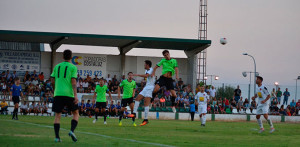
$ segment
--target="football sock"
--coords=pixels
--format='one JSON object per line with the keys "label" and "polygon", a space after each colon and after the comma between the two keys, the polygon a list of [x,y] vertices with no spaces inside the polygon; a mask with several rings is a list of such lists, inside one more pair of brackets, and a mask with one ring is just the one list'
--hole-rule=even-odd
{"label": "football sock", "polygon": [[145,114],[144,119],[148,120],[146,119],[148,119],[149,107],[150,106],[145,106],[144,110],[145,108],[145,113],[144,111]]}
{"label": "football sock", "polygon": [[54,124],[54,129],[56,138],[61,138],[59,136],[60,124]]}
{"label": "football sock", "polygon": [[137,113],[137,110],[139,106],[140,102],[141,101],[135,101],[135,103],[133,113]]}
{"label": "football sock", "polygon": [[257,119],[258,125],[259,123],[260,128],[263,128],[263,124],[261,119]]}
{"label": "football sock", "polygon": [[77,121],[73,119],[72,118],[71,125],[71,130],[73,133],[76,127],[77,127],[78,121]]}
{"label": "football sock", "polygon": [[206,124],[206,115],[203,115],[203,124]]}
{"label": "football sock", "polygon": [[123,114],[125,112],[121,111],[119,115],[119,122],[122,120]]}
{"label": "football sock", "polygon": [[98,112],[95,112],[95,118],[97,121],[98,117]]}
{"label": "football sock", "polygon": [[175,99],[177,98],[172,96],[171,98],[172,106],[175,106]]}
{"label": "football sock", "polygon": [[106,110],[104,113],[104,121],[106,121],[107,115]]}
{"label": "football sock", "polygon": [[270,125],[271,128],[273,128],[273,124],[270,118],[267,119],[269,125]]}

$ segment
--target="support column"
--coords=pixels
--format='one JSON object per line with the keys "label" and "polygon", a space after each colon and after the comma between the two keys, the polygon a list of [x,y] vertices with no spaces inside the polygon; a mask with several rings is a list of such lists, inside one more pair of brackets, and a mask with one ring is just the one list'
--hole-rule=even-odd
{"label": "support column", "polygon": [[56,57],[56,52],[59,47],[64,43],[62,42],[70,38],[66,37],[62,37],[54,41],[49,44],[51,49],[51,72],[52,72],[55,65],[54,66],[54,62]]}
{"label": "support column", "polygon": [[187,82],[189,85],[190,83],[193,89],[194,90],[195,90],[197,82],[197,54],[193,55],[189,57],[188,58],[187,73],[188,74],[187,78]]}
{"label": "support column", "polygon": [[126,59],[126,55],[121,53],[120,55],[121,61],[120,59],[121,63],[120,62],[121,66],[121,70],[120,68],[121,71],[121,74],[124,75],[125,75],[125,65]]}

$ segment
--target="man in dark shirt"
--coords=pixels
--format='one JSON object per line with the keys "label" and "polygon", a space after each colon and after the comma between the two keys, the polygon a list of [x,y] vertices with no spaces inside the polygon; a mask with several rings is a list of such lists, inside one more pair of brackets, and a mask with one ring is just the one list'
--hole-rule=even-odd
{"label": "man in dark shirt", "polygon": [[234,98],[236,102],[238,102],[241,96],[241,91],[239,86],[238,84],[237,89],[234,90]]}

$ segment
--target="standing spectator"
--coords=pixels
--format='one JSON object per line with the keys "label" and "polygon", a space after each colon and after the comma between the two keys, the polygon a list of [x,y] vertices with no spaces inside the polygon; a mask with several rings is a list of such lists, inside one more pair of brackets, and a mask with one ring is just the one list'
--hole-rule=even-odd
{"label": "standing spectator", "polygon": [[156,108],[157,106],[160,107],[160,100],[157,94],[155,98],[154,97],[153,107]]}
{"label": "standing spectator", "polygon": [[276,98],[277,100],[276,96],[276,92],[274,87],[271,93],[271,100],[272,102],[274,98],[275,99]]}
{"label": "standing spectator", "polygon": [[184,84],[182,78],[179,78],[177,85],[178,85],[178,89],[181,90],[183,89]]}
{"label": "standing spectator", "polygon": [[10,78],[12,77],[12,75],[9,70],[7,70],[6,75],[6,79],[7,81],[11,79]]}
{"label": "standing spectator", "polygon": [[34,70],[33,75],[32,73],[31,77],[36,78],[39,76],[36,74],[36,70]]}
{"label": "standing spectator", "polygon": [[282,91],[281,93],[280,88],[278,88],[278,90],[276,92],[277,100],[280,105],[281,103]]}
{"label": "standing spectator", "polygon": [[2,92],[4,95],[4,99],[8,96],[8,92],[7,94],[8,90],[8,88],[5,81],[2,86]]}
{"label": "standing spectator", "polygon": [[287,106],[288,99],[290,95],[289,91],[288,93],[288,88],[286,88],[286,90],[283,94],[284,96],[283,105],[286,103]]}
{"label": "standing spectator", "polygon": [[2,114],[6,113],[7,116],[7,113],[8,109],[7,111],[8,105],[7,103],[4,98],[0,104],[1,109],[0,112]]}
{"label": "standing spectator", "polygon": [[20,113],[24,115],[27,115],[28,111],[28,106],[26,102],[27,101],[24,101],[20,108]]}
{"label": "standing spectator", "polygon": [[14,71],[12,75],[13,81],[17,76],[16,71]]}
{"label": "standing spectator", "polygon": [[83,80],[80,75],[81,74],[77,74],[77,81],[76,79],[77,82],[81,80],[82,81]]}
{"label": "standing spectator", "polygon": [[251,114],[253,111],[253,109],[256,109],[256,101],[254,100],[252,100],[250,108]]}
{"label": "standing spectator", "polygon": [[296,107],[296,101],[295,103],[294,98],[291,103],[290,101],[290,106],[292,107]]}
{"label": "standing spectator", "polygon": [[241,92],[240,87],[238,84],[237,89],[234,90],[234,99],[237,103],[238,102],[241,96]]}
{"label": "standing spectator", "polygon": [[44,76],[43,72],[41,72],[38,77],[40,78],[38,79],[42,82],[44,82]]}
{"label": "standing spectator", "polygon": [[115,74],[113,78],[112,77],[112,82],[115,83],[118,81],[117,78],[117,76]]}
{"label": "standing spectator", "polygon": [[195,110],[195,106],[194,102],[195,104],[194,99],[191,99],[190,102],[190,109],[191,121],[194,121]]}
{"label": "standing spectator", "polygon": [[212,86],[210,90],[210,94],[211,98],[215,98],[216,94],[216,90],[214,86]]}
{"label": "standing spectator", "polygon": [[163,97],[160,98],[161,107],[166,107],[166,103],[165,105],[166,102],[166,99]]}
{"label": "standing spectator", "polygon": [[88,88],[89,84],[87,81],[87,80],[86,78],[82,84],[85,92],[85,94]]}
{"label": "standing spectator", "polygon": [[107,82],[111,81],[112,83],[112,77],[111,79],[110,74],[108,74],[106,80]]}
{"label": "standing spectator", "polygon": [[91,78],[88,74],[86,78],[87,82],[91,82],[92,79]]}

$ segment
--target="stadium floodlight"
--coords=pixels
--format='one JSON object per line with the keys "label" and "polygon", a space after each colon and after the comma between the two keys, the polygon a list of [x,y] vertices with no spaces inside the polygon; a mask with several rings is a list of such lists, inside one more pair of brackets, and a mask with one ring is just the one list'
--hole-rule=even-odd
{"label": "stadium floodlight", "polygon": [[243,55],[248,55],[248,53],[243,53]]}
{"label": "stadium floodlight", "polygon": [[277,82],[274,83],[276,87],[277,86],[280,84]]}
{"label": "stadium floodlight", "polygon": [[216,75],[215,80],[218,80],[220,78],[217,76]]}
{"label": "stadium floodlight", "polygon": [[255,80],[257,75],[256,68],[256,63],[255,58],[251,55],[250,55],[247,53],[243,53],[243,55],[248,56],[252,58],[254,62],[254,74],[255,72],[254,77],[254,89],[253,87],[254,91],[254,96],[256,93],[256,80]]}
{"label": "stadium floodlight", "polygon": [[208,78],[209,77],[204,77],[204,80],[207,80]]}

